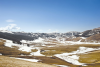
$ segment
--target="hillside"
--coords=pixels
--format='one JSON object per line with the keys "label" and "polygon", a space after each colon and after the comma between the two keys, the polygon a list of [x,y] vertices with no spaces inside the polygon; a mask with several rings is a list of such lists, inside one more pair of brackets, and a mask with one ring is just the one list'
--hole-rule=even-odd
{"label": "hillside", "polygon": [[100,42],[100,33],[98,34],[96,34],[91,36],[87,38],[87,41],[91,41]]}
{"label": "hillside", "polygon": [[91,30],[87,30],[83,32],[81,32],[81,34],[75,36],[85,37],[89,37],[96,34],[100,33],[100,27],[92,29]]}
{"label": "hillside", "polygon": [[26,61],[17,59],[4,56],[0,56],[0,67],[57,67],[55,66],[42,63],[39,63],[38,61],[38,63]]}
{"label": "hillside", "polygon": [[0,38],[9,39],[7,40],[12,40],[12,41],[17,43],[20,44],[21,44],[20,40],[32,40],[36,39],[36,37],[32,37],[23,35],[19,35],[8,33],[6,33],[0,32]]}
{"label": "hillside", "polygon": [[[24,66],[20,64],[26,63],[25,66],[28,67],[32,67],[31,64],[33,62],[29,63],[29,61],[22,61],[22,58],[24,60],[31,60],[33,61],[34,59],[37,60],[37,63],[33,65],[40,64],[40,62],[44,63],[58,66],[62,65],[73,67],[84,67],[84,66],[88,67],[92,67],[93,62],[95,66],[99,66],[96,62],[95,64],[96,60],[99,64],[100,63],[99,58],[95,58],[96,55],[95,54],[99,54],[100,48],[100,37],[99,28],[96,28],[92,30],[87,30],[85,31],[80,33],[76,32],[58,33],[35,33],[17,32],[0,32],[0,56],[1,54],[0,58],[2,65],[0,67],[4,67],[8,65],[10,67],[10,66],[13,67],[13,64],[19,67],[20,67]],[[89,61],[87,62],[82,55],[89,57],[90,55],[93,56],[94,58],[91,57],[90,59],[88,58],[86,59],[89,59]],[[1,59],[3,58],[5,58],[10,61],[8,61]],[[9,57],[16,57],[15,58],[17,59],[12,58]],[[95,53],[96,50],[99,53]],[[94,52],[94,54],[90,54],[92,52]],[[17,60],[18,58],[21,59],[21,60]],[[38,67],[43,67],[42,65]],[[10,56],[8,57],[4,57],[6,56]],[[84,54],[87,53],[87,55]],[[13,60],[14,62],[11,61]],[[16,63],[19,62],[21,63]],[[36,67],[38,66],[33,66]],[[60,66],[62,67],[64,66]]]}

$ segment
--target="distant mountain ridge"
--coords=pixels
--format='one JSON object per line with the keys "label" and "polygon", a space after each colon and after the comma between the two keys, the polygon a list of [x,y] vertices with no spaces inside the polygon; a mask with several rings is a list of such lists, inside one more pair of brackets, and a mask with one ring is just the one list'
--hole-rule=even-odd
{"label": "distant mountain ridge", "polygon": [[[50,37],[54,38],[58,37],[67,38],[66,40],[73,40],[73,36],[74,38],[74,42],[76,40],[77,41],[81,38],[76,38],[79,37],[86,37],[88,41],[89,40],[94,40],[95,39],[100,40],[98,37],[98,39],[96,38],[98,36],[100,36],[100,35],[97,35],[98,34],[100,33],[100,27],[97,28],[91,29],[92,30],[87,30],[83,32],[78,32],[74,31],[63,33],[34,33],[30,32],[32,33],[24,32],[16,32],[6,31],[8,30],[4,31],[2,31],[4,30],[0,31],[0,38],[9,39],[9,40],[13,40],[13,42],[21,43],[19,42],[22,40],[32,40],[40,38],[38,37],[45,38],[50,38]],[[86,41],[85,38],[84,40]],[[95,38],[95,34],[96,36]],[[93,36],[93,37],[92,38],[92,36]],[[90,38],[89,39],[89,37],[90,37]]]}
{"label": "distant mountain ridge", "polygon": [[53,37],[51,38],[62,37],[72,37],[72,36],[80,34],[80,32],[72,31],[74,32],[61,33],[34,33],[30,32],[32,33],[22,32],[16,32],[6,31],[8,30],[4,31],[2,31],[4,30],[0,31],[0,38],[9,39],[9,40],[13,40],[13,42],[21,43],[20,42],[20,40],[33,40],[39,38],[39,37],[44,38]]}
{"label": "distant mountain ridge", "polygon": [[96,28],[90,30],[87,30],[83,32],[81,32],[81,34],[75,36],[79,37],[77,36],[84,37],[89,37],[93,35],[98,34],[100,33],[100,27]]}

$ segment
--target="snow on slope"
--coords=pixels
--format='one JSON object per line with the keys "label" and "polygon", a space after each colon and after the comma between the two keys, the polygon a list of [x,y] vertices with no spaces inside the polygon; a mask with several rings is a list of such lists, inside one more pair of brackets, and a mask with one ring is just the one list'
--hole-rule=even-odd
{"label": "snow on slope", "polygon": [[35,48],[24,46],[23,46],[19,48],[19,50],[29,52],[31,52],[32,49],[36,49]]}
{"label": "snow on slope", "polygon": [[35,49],[36,48],[26,46],[22,44],[23,45],[13,43],[11,40],[6,40],[5,45],[5,46],[13,48],[13,46],[16,46],[20,48],[18,50],[29,52],[31,52],[31,49]]}
{"label": "snow on slope", "polygon": [[12,46],[16,46],[21,47],[21,45],[13,43],[11,40],[6,40],[5,45],[5,46],[13,48],[12,47]]}
{"label": "snow on slope", "polygon": [[27,41],[26,40],[22,40],[19,42],[23,43],[27,43]]}
{"label": "snow on slope", "polygon": [[33,41],[33,42],[38,43],[42,43],[44,39],[43,39],[39,37],[39,38]]}
{"label": "snow on slope", "polygon": [[13,34],[11,31],[5,30],[0,30],[0,32],[6,33],[10,33]]}
{"label": "snow on slope", "polygon": [[[14,58],[17,59],[28,61],[33,62],[38,62],[40,60],[35,59],[31,59],[19,58]],[[11,56],[11,58],[12,58],[12,57]]]}
{"label": "snow on slope", "polygon": [[39,37],[39,38],[32,41],[22,40],[19,42],[24,43],[29,43],[27,44],[36,43],[43,43],[44,41],[44,39],[43,39]]}
{"label": "snow on slope", "polygon": [[[31,52],[32,49],[39,49],[37,50],[39,51],[30,53],[30,55],[39,56],[44,56],[46,55],[42,55],[40,52],[40,48],[39,47],[35,47],[31,46],[29,47],[22,44],[23,45],[13,43],[11,40],[6,40],[5,45],[5,46],[13,48],[12,46],[16,46],[20,48],[18,50],[29,52]],[[25,42],[24,40],[23,42]]]}
{"label": "snow on slope", "polygon": [[0,55],[2,55],[1,52]]}
{"label": "snow on slope", "polygon": [[36,56],[46,56],[40,53],[40,48],[35,48],[38,49],[38,50],[39,51],[30,53],[31,55]]}
{"label": "snow on slope", "polygon": [[96,49],[98,48],[90,48],[84,47],[80,47],[79,50],[71,52],[72,53],[68,53],[56,54],[55,56],[66,61],[76,65],[85,65],[85,63],[81,63],[78,61],[79,57],[77,54],[83,54],[87,52],[96,50],[100,50],[100,48]]}

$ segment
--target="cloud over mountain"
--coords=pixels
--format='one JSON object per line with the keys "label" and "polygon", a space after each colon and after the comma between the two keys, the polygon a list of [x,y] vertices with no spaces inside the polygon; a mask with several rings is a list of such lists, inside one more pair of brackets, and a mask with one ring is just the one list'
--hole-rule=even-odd
{"label": "cloud over mountain", "polygon": [[16,27],[18,26],[15,24],[9,24],[9,25],[5,27],[1,27],[0,30],[11,30],[9,31],[14,30],[20,30],[20,27]]}

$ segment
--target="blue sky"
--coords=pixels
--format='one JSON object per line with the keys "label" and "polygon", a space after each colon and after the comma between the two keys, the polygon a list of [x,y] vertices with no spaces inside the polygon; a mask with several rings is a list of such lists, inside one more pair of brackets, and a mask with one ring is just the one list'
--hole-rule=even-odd
{"label": "blue sky", "polygon": [[77,31],[81,32],[86,30],[95,28],[100,27],[100,0],[0,0],[0,28],[4,28],[12,24],[12,25],[16,26],[16,28],[20,27],[20,30],[18,31],[35,32],[62,32]]}

